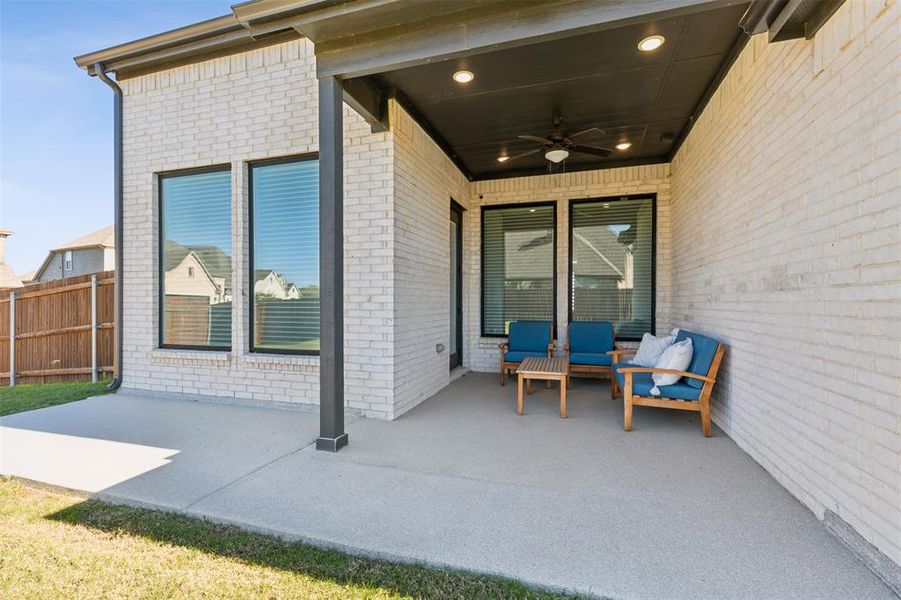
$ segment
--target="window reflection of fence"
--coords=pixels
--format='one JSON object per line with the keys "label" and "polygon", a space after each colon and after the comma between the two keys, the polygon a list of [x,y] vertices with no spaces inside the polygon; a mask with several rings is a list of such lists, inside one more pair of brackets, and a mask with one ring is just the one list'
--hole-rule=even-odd
{"label": "window reflection of fence", "polygon": [[257,297],[254,302],[255,319],[254,334],[254,346],[263,349],[318,350],[318,340],[320,332],[320,324],[319,297],[288,299]]}
{"label": "window reflection of fence", "polygon": [[633,289],[617,289],[615,280],[609,285],[605,287],[585,288],[578,288],[573,291],[575,309],[573,315],[573,320],[582,321],[612,320],[624,324],[633,319]]}
{"label": "window reflection of fence", "polygon": [[526,320],[552,320],[554,314],[553,289],[549,284],[540,287],[519,289],[505,288],[504,293],[504,299],[503,303],[505,320],[509,321]]}
{"label": "window reflection of fence", "polygon": [[164,338],[168,345],[228,348],[231,343],[231,301],[211,305],[209,295],[166,295],[164,299],[165,303],[165,325]]}

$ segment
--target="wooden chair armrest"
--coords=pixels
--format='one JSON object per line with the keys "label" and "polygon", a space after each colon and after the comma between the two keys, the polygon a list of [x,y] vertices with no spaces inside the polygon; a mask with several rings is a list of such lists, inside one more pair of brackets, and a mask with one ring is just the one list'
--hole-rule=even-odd
{"label": "wooden chair armrest", "polygon": [[657,368],[637,367],[629,367],[627,368],[621,368],[617,369],[618,372],[623,374],[636,373],[657,373],[679,375],[683,377],[696,379],[711,383],[715,383],[715,379],[693,373],[678,370]]}
{"label": "wooden chair armrest", "polygon": [[509,345],[509,343],[507,342],[503,342],[499,344],[498,347],[501,351],[504,351],[508,349]]}
{"label": "wooden chair armrest", "polygon": [[[637,351],[635,350],[618,348],[618,349],[613,350],[606,353],[611,356],[615,359],[622,355],[635,355]],[[617,363],[617,360],[612,361]]]}

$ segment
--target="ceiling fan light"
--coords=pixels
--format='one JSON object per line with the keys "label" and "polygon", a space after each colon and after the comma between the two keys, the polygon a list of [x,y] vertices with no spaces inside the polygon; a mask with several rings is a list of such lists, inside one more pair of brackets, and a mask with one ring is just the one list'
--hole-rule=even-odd
{"label": "ceiling fan light", "polygon": [[559,163],[564,160],[569,156],[569,151],[563,148],[558,147],[549,149],[545,154],[546,159],[553,163]]}
{"label": "ceiling fan light", "polygon": [[661,35],[652,35],[641,40],[638,44],[638,49],[644,52],[649,52],[655,50],[663,45],[665,41],[665,37]]}
{"label": "ceiling fan light", "polygon": [[454,73],[452,77],[455,82],[460,83],[468,83],[474,80],[474,75],[472,71],[466,70],[459,70]]}
{"label": "ceiling fan light", "polygon": [[616,144],[615,148],[618,150],[623,151],[628,150],[632,146],[631,142],[623,142]]}
{"label": "ceiling fan light", "polygon": [[503,163],[509,160],[510,158],[509,156],[505,155],[501,156],[498,156],[497,159],[498,162]]}

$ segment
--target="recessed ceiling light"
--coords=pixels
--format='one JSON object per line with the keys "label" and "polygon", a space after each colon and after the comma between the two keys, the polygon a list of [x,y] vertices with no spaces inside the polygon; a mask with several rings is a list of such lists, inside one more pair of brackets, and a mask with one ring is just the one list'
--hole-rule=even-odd
{"label": "recessed ceiling light", "polygon": [[528,212],[532,213],[536,212],[536,209],[533,208],[528,210],[530,211]]}
{"label": "recessed ceiling light", "polygon": [[497,161],[502,163],[507,161],[510,157],[506,155],[502,156],[498,156]]}
{"label": "recessed ceiling light", "polygon": [[618,150],[623,151],[628,149],[633,145],[629,142],[623,142],[616,144],[615,148]]}
{"label": "recessed ceiling light", "polygon": [[652,35],[641,40],[638,45],[638,49],[642,51],[647,52],[655,50],[663,45],[665,41],[664,35]]}
{"label": "recessed ceiling light", "polygon": [[458,70],[453,75],[453,80],[459,83],[468,83],[474,80],[474,75],[471,71],[465,70]]}

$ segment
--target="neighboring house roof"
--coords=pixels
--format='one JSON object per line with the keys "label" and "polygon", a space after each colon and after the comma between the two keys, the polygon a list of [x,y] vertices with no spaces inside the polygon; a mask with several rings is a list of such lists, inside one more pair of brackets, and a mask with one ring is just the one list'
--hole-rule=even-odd
{"label": "neighboring house roof", "polygon": [[114,230],[113,225],[109,225],[83,236],[70,241],[60,246],[51,249],[38,269],[32,275],[32,279],[36,279],[42,276],[55,254],[65,251],[76,250],[91,248],[114,248],[115,243]]}
{"label": "neighboring house roof", "polygon": [[70,250],[93,247],[111,248],[115,246],[114,229],[113,225],[109,225],[93,232],[70,241],[52,250],[53,251]]}
{"label": "neighboring house roof", "polygon": [[22,273],[17,276],[18,279],[24,283],[27,283],[33,281],[35,277],[37,272],[33,270],[28,272]]}

